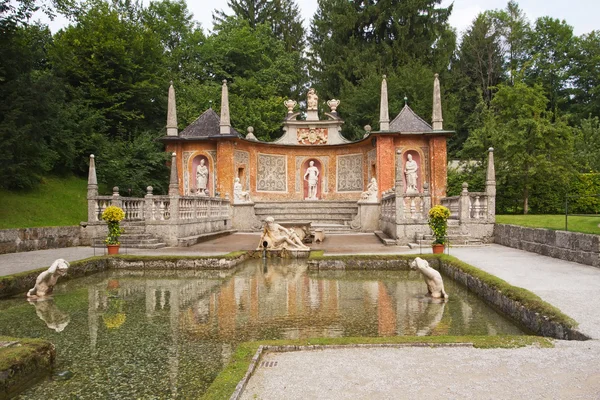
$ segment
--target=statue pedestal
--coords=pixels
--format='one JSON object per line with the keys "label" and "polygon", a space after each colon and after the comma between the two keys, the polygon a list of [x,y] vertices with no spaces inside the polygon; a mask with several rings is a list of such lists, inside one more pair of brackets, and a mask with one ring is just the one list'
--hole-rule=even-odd
{"label": "statue pedestal", "polygon": [[255,213],[254,208],[255,203],[251,202],[245,203],[236,203],[232,204],[233,215],[232,216],[232,228],[237,230],[241,232],[254,232],[258,231],[262,228],[262,224],[260,220],[256,217]]}

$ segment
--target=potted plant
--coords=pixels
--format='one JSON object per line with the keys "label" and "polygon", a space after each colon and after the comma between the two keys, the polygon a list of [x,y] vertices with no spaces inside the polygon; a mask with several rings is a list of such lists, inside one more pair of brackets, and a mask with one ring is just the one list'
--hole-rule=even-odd
{"label": "potted plant", "polygon": [[120,245],[119,238],[123,232],[123,230],[120,226],[120,221],[124,219],[125,215],[124,211],[120,207],[114,206],[108,206],[102,214],[102,219],[107,222],[108,228],[108,234],[105,240],[105,242],[107,245],[109,255],[114,254],[118,254]]}
{"label": "potted plant", "polygon": [[450,216],[450,212],[447,207],[440,205],[436,205],[429,210],[428,217],[428,224],[432,231],[435,238],[434,242],[432,244],[433,254],[439,254],[443,253],[447,237],[447,221]]}

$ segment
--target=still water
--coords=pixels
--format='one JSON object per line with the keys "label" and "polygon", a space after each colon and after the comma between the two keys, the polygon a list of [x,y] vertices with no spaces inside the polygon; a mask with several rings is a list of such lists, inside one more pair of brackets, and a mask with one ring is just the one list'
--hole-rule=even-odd
{"label": "still water", "polygon": [[0,335],[44,338],[53,342],[58,350],[55,376],[21,394],[20,399],[131,399],[195,398],[201,396],[230,358],[238,343],[252,340],[308,338],[313,337],[430,335],[479,335],[524,334],[521,330],[450,279],[445,279],[445,288],[450,297],[448,302],[433,303],[423,296],[428,289],[416,271],[332,271],[308,272],[304,262],[253,260],[233,271],[112,271],[58,284],[52,300],[30,304],[23,297],[0,301]]}

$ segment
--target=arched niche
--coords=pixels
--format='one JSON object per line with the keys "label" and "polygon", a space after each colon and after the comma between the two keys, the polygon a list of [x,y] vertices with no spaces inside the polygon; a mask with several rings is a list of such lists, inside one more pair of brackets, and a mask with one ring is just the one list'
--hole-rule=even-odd
{"label": "arched niche", "polygon": [[301,170],[301,175],[303,182],[303,199],[312,200],[315,199],[308,199],[309,189],[309,185],[307,171],[310,167],[310,163],[313,162],[313,166],[316,167],[319,172],[318,178],[316,185],[316,200],[322,199],[322,190],[321,185],[323,178],[323,167],[321,162],[316,158],[308,158],[302,163]]}
{"label": "arched niche", "polygon": [[203,160],[207,171],[206,178],[206,188],[209,192],[209,196],[214,196],[214,189],[212,183],[214,170],[211,165],[209,159],[205,155],[199,154],[194,157],[192,161],[191,169],[192,183],[191,187],[197,190],[199,189],[198,182],[198,167],[201,165]]}
{"label": "arched niche", "polygon": [[402,165],[403,167],[402,175],[404,186],[404,190],[406,194],[408,189],[406,170],[406,165],[408,161],[409,155],[413,158],[411,159],[416,162],[418,167],[417,172],[417,192],[422,194],[423,190],[423,178],[422,180],[424,166],[423,159],[420,152],[413,149],[403,151],[402,155],[403,161]]}

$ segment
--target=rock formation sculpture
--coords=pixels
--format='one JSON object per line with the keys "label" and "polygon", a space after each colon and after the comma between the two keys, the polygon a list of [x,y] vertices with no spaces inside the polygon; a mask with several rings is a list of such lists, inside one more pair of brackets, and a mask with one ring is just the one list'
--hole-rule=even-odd
{"label": "rock formation sculpture", "polygon": [[410,269],[420,271],[427,285],[428,291],[428,295],[434,298],[449,298],[445,291],[442,278],[439,272],[431,267],[427,261],[420,258],[421,257],[416,257],[410,264]]}
{"label": "rock formation sculpture", "polygon": [[34,288],[30,289],[27,294],[27,297],[32,298],[39,298],[51,295],[59,277],[66,275],[69,265],[67,261],[63,259],[56,259],[48,269],[40,274],[37,278]]}

